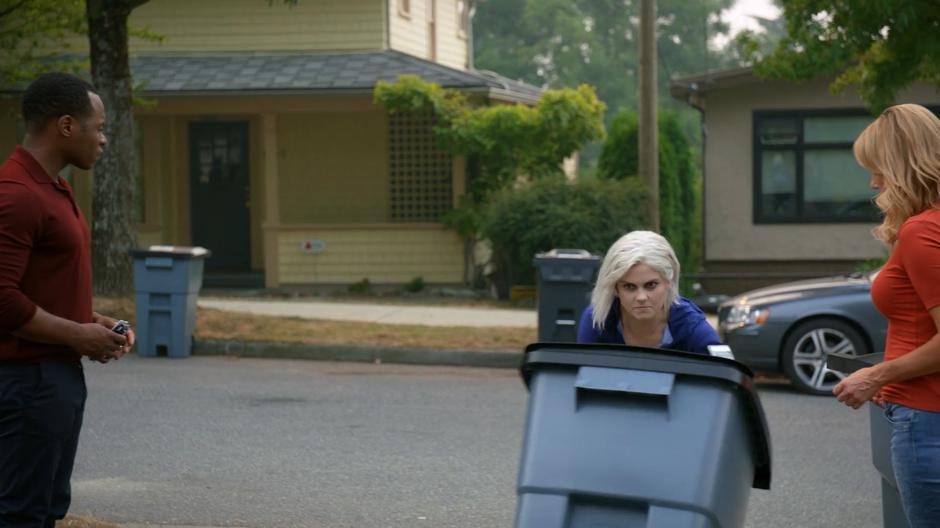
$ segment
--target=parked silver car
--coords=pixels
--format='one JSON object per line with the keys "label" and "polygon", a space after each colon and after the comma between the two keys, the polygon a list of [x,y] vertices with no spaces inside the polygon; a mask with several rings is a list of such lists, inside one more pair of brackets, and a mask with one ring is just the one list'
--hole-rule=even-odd
{"label": "parked silver car", "polygon": [[799,390],[816,394],[828,394],[844,375],[827,367],[827,355],[834,352],[859,355],[883,351],[887,332],[887,322],[875,308],[870,297],[871,282],[876,275],[877,271],[826,278],[798,281],[750,291],[727,300],[719,306],[719,336],[731,347],[736,359],[757,371],[783,372]]}

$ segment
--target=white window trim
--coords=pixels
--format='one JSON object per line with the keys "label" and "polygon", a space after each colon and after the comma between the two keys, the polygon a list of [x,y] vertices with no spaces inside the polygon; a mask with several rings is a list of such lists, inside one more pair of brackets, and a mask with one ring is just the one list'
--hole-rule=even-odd
{"label": "white window trim", "polygon": [[401,17],[410,20],[411,18],[411,0],[396,0],[397,13]]}
{"label": "white window trim", "polygon": [[[455,2],[457,23],[457,38],[464,40],[468,40],[467,30],[464,27],[463,20],[467,18],[467,29],[469,29],[469,22],[470,0],[458,0]],[[459,6],[462,1],[464,8],[464,12],[461,12]]]}

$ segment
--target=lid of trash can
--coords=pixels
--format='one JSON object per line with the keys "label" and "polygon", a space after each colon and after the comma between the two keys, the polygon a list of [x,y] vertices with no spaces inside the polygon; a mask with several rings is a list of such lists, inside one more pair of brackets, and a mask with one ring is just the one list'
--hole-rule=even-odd
{"label": "lid of trash can", "polygon": [[544,264],[561,259],[568,259],[586,261],[600,261],[600,257],[592,254],[586,250],[582,249],[567,249],[557,248],[544,252],[536,253],[532,264]]}
{"label": "lid of trash can", "polygon": [[597,259],[600,258],[583,249],[572,249],[557,248],[544,252],[536,253],[536,258],[553,258],[590,259]]}
{"label": "lid of trash can", "polygon": [[827,356],[827,367],[846,374],[850,374],[860,369],[870,367],[882,362],[884,359],[884,353],[875,353],[856,356],[839,353],[829,353]]}
{"label": "lid of trash can", "polygon": [[131,255],[135,257],[162,256],[167,256],[184,259],[191,258],[207,258],[211,255],[211,251],[203,247],[198,247],[163,245],[152,245],[146,248],[136,249],[130,251]]}
{"label": "lid of trash can", "polygon": [[769,430],[764,411],[753,382],[753,373],[748,367],[734,360],[714,356],[678,351],[610,344],[535,343],[526,347],[524,361],[520,368],[520,373],[527,387],[535,370],[544,365],[558,365],[604,367],[672,373],[682,376],[690,376],[712,378],[733,384],[741,396],[755,448],[755,474],[752,487],[762,489],[770,489],[771,465],[771,448]]}

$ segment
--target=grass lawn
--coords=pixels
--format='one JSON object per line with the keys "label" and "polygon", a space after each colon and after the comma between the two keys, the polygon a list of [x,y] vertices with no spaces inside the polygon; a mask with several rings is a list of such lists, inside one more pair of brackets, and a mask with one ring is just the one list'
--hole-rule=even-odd
{"label": "grass lawn", "polygon": [[[504,328],[436,327],[413,325],[392,325],[356,322],[313,320],[237,313],[198,308],[195,340],[230,340],[252,342],[281,342],[292,343],[420,348],[503,351],[519,352],[528,344],[537,341],[537,332],[535,328]],[[126,319],[134,323],[134,299],[117,299],[95,298],[95,310],[103,314]]]}

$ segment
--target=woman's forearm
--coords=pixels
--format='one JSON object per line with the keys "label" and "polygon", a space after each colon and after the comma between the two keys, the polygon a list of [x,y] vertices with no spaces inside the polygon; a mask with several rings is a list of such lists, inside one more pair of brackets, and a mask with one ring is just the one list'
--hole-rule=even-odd
{"label": "woman's forearm", "polygon": [[921,346],[895,359],[883,362],[872,368],[873,379],[882,386],[907,380],[916,377],[940,372],[940,334],[937,334]]}

